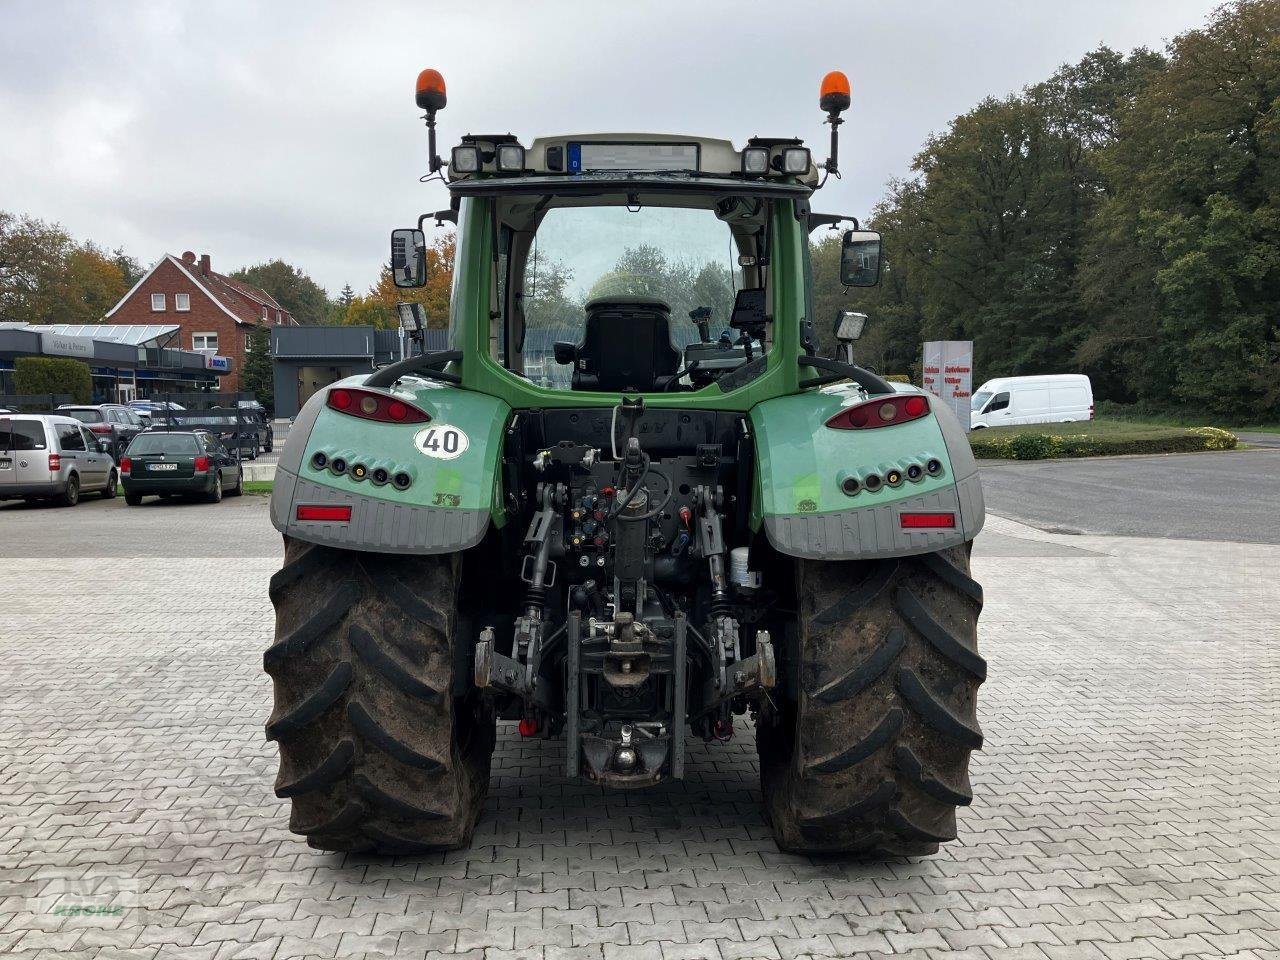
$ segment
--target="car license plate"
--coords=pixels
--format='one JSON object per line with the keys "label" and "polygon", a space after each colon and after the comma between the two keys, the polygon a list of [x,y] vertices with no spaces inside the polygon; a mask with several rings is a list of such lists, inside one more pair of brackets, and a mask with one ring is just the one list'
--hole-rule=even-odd
{"label": "car license plate", "polygon": [[149,471],[176,471],[178,465],[174,463],[153,463],[148,466]]}

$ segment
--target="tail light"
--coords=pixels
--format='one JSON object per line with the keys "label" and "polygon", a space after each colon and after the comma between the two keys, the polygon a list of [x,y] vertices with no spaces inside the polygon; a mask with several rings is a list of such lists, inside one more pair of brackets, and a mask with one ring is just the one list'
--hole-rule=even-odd
{"label": "tail light", "polygon": [[352,507],[348,505],[298,505],[296,509],[296,519],[300,521],[314,521],[349,522],[352,514]]}
{"label": "tail light", "polygon": [[900,524],[903,529],[953,529],[956,525],[954,513],[949,512],[943,513],[900,513]]}
{"label": "tail light", "polygon": [[1095,416],[1095,410],[1094,405],[1092,402],[1089,406],[1089,420],[1092,421]]}
{"label": "tail light", "polygon": [[112,428],[109,424],[103,423],[89,424],[90,431],[96,434],[109,434],[112,432]]}
{"label": "tail light", "polygon": [[196,457],[194,463],[194,468],[196,472],[208,472],[210,465],[210,461],[209,457],[201,455]]}
{"label": "tail light", "polygon": [[826,421],[826,427],[845,430],[867,429],[903,423],[922,418],[929,413],[928,401],[922,394],[878,397],[842,410]]}
{"label": "tail light", "polygon": [[424,423],[430,420],[429,415],[411,404],[387,394],[355,388],[340,388],[330,389],[326,402],[330,408],[346,414],[370,420],[389,423]]}
{"label": "tail light", "polygon": [[121,458],[119,466],[120,473],[123,475],[130,475],[131,473],[132,462],[130,457],[126,456]]}
{"label": "tail light", "polygon": [[50,472],[58,472],[61,468],[61,458],[59,454],[54,453],[48,455],[48,468]]}

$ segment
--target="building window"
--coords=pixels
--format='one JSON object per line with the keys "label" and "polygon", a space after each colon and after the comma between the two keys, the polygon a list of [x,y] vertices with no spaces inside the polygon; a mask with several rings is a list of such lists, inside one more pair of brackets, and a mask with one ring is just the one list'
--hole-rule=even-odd
{"label": "building window", "polygon": [[151,308],[153,312],[162,312],[166,310],[165,294],[161,293],[153,293],[151,296]]}
{"label": "building window", "polygon": [[192,349],[196,351],[211,354],[216,354],[218,347],[218,333],[207,332],[205,333],[193,333],[192,338]]}
{"label": "building window", "polygon": [[188,312],[190,309],[190,295],[185,293],[177,293],[174,298],[175,306],[175,310],[179,312]]}
{"label": "building window", "polygon": [[283,312],[280,310],[276,310],[276,324],[278,325],[283,323]]}
{"label": "building window", "polygon": [[262,308],[262,320],[265,322],[269,322],[269,311],[268,307],[264,305]]}
{"label": "building window", "polygon": [[251,341],[251,334],[247,333],[244,336],[244,349],[246,353],[252,352]]}

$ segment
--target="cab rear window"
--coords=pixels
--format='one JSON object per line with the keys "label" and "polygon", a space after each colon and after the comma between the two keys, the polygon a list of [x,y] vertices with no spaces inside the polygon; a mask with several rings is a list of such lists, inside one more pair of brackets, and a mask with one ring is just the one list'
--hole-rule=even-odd
{"label": "cab rear window", "polygon": [[10,420],[0,417],[0,451],[46,450],[46,444],[44,426],[41,422],[33,420]]}
{"label": "cab rear window", "polygon": [[194,435],[177,433],[157,433],[153,434],[140,434],[130,444],[127,452],[131,455],[166,454],[178,455],[199,454],[200,450]]}

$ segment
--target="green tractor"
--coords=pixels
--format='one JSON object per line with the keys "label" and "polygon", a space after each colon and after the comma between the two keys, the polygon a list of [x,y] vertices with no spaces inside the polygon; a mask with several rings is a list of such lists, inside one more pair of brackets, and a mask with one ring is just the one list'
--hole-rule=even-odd
{"label": "green tractor", "polygon": [[[840,276],[846,286],[871,286],[880,276],[880,238],[849,217],[812,213],[811,196],[837,168],[837,129],[851,99],[844,74],[829,74],[820,101],[831,127],[830,159],[818,164],[798,139],[752,137],[741,150],[725,140],[637,133],[536,138],[527,148],[511,135],[466,135],[446,162],[435,154],[435,120],[446,99],[440,74],[424,70],[416,91],[429,130],[429,169],[447,183],[451,205],[392,235],[392,272],[401,287],[426,282],[427,220],[457,229],[447,349],[415,355],[323,388],[300,411],[277,470],[270,516],[285,538],[286,561],[269,586],[278,625],[264,661],[276,694],[266,734],[280,746],[277,794],[292,801],[291,829],[322,850],[402,853],[467,846],[484,803],[497,720],[517,721],[519,736],[552,740],[566,776],[621,790],[683,777],[690,737],[725,742],[753,721],[764,807],[779,846],[787,851],[919,855],[956,836],[955,807],[969,803],[968,754],[982,743],[975,698],[986,669],[975,645],[982,590],[969,574],[969,548],[985,517],[979,481],[964,429],[938,400],[853,365],[850,347],[865,317],[846,311],[837,319],[840,358],[820,355],[813,311],[809,232],[843,224]],[[400,310],[411,327],[422,311],[408,302]]]}

